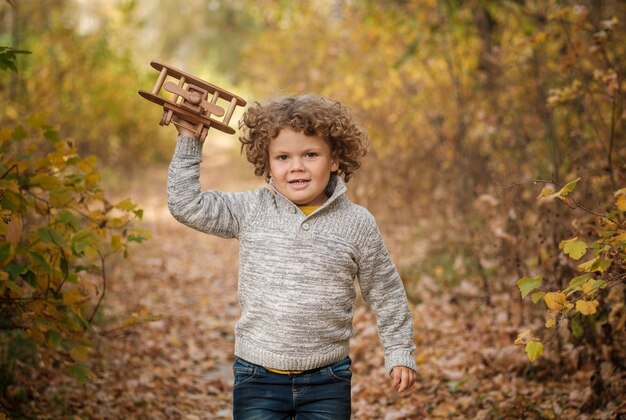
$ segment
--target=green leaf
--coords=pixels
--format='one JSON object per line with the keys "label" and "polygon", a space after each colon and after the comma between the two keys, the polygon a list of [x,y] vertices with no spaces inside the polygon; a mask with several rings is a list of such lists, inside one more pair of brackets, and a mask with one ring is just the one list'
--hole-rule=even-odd
{"label": "green leaf", "polygon": [[66,242],[64,238],[57,232],[47,227],[43,227],[38,229],[37,230],[37,235],[41,238],[43,242],[48,243],[52,243],[61,246],[66,246]]}
{"label": "green leaf", "polygon": [[1,243],[0,244],[0,263],[13,256],[13,254],[15,247],[7,242],[3,242]]}
{"label": "green leaf", "polygon": [[41,174],[37,174],[31,178],[31,183],[34,185],[38,185],[47,190],[53,190],[59,186],[59,179],[53,175]]}
{"label": "green leaf", "polygon": [[26,137],[27,133],[23,126],[20,125],[16,127],[12,134],[12,138],[17,141],[22,140]]}
{"label": "green leaf", "polygon": [[44,137],[48,140],[54,142],[56,142],[60,140],[59,135],[57,131],[51,129],[44,131]]}
{"label": "green leaf", "polygon": [[37,278],[34,272],[30,270],[29,270],[19,276],[27,283],[34,288],[38,287],[37,286]]}
{"label": "green leaf", "polygon": [[525,350],[530,361],[533,362],[539,358],[543,353],[543,351],[544,347],[542,343],[537,341],[529,341],[526,345]]}
{"label": "green leaf", "polygon": [[588,246],[584,241],[580,241],[577,237],[570,239],[561,241],[559,245],[559,249],[563,249],[565,253],[575,260],[579,260],[583,256],[584,256],[587,250]]}
{"label": "green leaf", "polygon": [[568,196],[574,189],[581,178],[580,177],[570,182],[563,187],[557,194],[562,197]]}
{"label": "green leaf", "polygon": [[524,277],[517,281],[516,285],[519,287],[521,294],[522,300],[527,296],[529,292],[537,288],[541,285],[542,280],[542,276],[538,276],[533,278],[528,277]]}
{"label": "green leaf", "polygon": [[91,380],[95,377],[94,373],[87,367],[84,364],[76,363],[71,365],[67,368],[67,372],[81,383],[84,383]]}
{"label": "green leaf", "polygon": [[592,275],[587,273],[577,277],[573,278],[569,283],[569,287],[562,292],[568,295],[577,291],[581,289],[582,284],[584,284],[591,276]]}
{"label": "green leaf", "polygon": [[578,317],[574,317],[570,319],[569,326],[573,336],[577,338],[583,335],[584,331],[583,326],[582,326]]}
{"label": "green leaf", "polygon": [[126,239],[130,242],[136,242],[140,243],[147,239],[149,239],[145,237],[140,235],[129,235]]}
{"label": "green leaf", "polygon": [[50,191],[50,204],[57,208],[61,208],[67,206],[73,202],[74,196],[72,191],[68,189],[64,188],[56,188]]}
{"label": "green leaf", "polygon": [[602,273],[606,271],[612,264],[612,260],[602,260],[599,256],[579,265],[578,268],[580,271],[592,273],[590,272],[596,272]]}
{"label": "green leaf", "polygon": [[52,345],[54,347],[58,346],[61,343],[62,339],[61,335],[55,330],[47,330],[44,335],[46,339],[46,341]]}
{"label": "green leaf", "polygon": [[27,268],[27,267],[15,264],[9,264],[6,268],[6,272],[8,272],[10,276],[11,279],[15,279],[22,274],[26,273],[28,269]]}
{"label": "green leaf", "polygon": [[575,188],[577,183],[581,178],[577,178],[576,180],[572,181],[567,184],[556,193],[552,188],[548,187],[543,188],[541,192],[537,198],[541,198],[544,197],[550,199],[559,198],[563,198],[569,195]]}
{"label": "green leaf", "polygon": [[131,211],[135,209],[137,204],[133,203],[130,199],[124,199],[115,205],[116,208],[123,210]]}

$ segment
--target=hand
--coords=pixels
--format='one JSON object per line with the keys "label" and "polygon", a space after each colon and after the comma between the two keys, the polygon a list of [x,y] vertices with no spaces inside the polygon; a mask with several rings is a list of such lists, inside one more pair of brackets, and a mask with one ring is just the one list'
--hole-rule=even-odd
{"label": "hand", "polygon": [[395,366],[392,370],[390,375],[392,376],[392,387],[400,394],[412,387],[415,382],[416,377],[416,373],[411,369],[407,367],[403,366]]}
{"label": "hand", "polygon": [[172,115],[172,121],[177,130],[179,135],[186,136],[191,138],[195,138],[196,133],[190,129],[184,126],[186,125],[183,124],[190,124],[180,118],[176,115]]}

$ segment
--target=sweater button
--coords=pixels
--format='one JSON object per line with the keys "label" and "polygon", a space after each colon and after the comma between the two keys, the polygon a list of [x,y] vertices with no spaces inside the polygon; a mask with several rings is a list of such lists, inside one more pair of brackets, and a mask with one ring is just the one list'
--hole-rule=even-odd
{"label": "sweater button", "polygon": [[310,227],[311,226],[307,223],[303,223],[302,225],[302,229],[306,231],[308,231]]}
{"label": "sweater button", "polygon": [[296,209],[294,207],[290,207],[289,210],[292,214],[295,214],[296,213]]}

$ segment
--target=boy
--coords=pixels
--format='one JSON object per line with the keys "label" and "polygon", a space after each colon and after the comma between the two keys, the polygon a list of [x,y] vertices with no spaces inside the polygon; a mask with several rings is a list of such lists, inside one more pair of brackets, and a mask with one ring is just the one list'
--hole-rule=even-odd
{"label": "boy", "polygon": [[353,335],[352,322],[355,296],[354,279],[358,279],[364,299],[376,314],[379,333],[385,350],[385,364],[392,377],[392,386],[400,393],[414,385],[416,364],[411,355],[414,348],[411,316],[402,282],[388,254],[373,216],[365,209],[350,202],[346,196],[346,183],[357,169],[366,150],[367,136],[341,103],[313,95],[279,98],[263,104],[256,103],[246,111],[240,123],[242,150],[255,168],[255,174],[266,178],[270,187],[234,193],[200,190],[199,178],[202,144],[192,139],[191,133],[181,126],[168,178],[168,205],[173,216],[182,223],[200,231],[226,238],[239,238],[240,258],[238,294],[242,312],[236,327],[234,372],[233,413],[235,419],[280,419],[284,418],[349,419],[351,413],[349,339]]}

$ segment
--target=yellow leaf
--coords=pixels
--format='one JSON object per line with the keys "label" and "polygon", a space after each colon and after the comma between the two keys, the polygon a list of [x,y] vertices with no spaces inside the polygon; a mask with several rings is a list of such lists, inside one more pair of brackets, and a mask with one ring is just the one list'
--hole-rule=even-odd
{"label": "yellow leaf", "polygon": [[546,321],[546,325],[545,323],[546,328],[551,328],[556,324],[556,320],[555,318],[551,318]]}
{"label": "yellow leaf", "polygon": [[626,195],[621,195],[617,197],[616,202],[616,206],[618,210],[622,211],[626,211]]}
{"label": "yellow leaf", "polygon": [[96,260],[98,257],[98,253],[96,249],[94,247],[90,246],[86,246],[84,250],[85,257],[89,259],[90,260]]}
{"label": "yellow leaf", "polygon": [[563,249],[565,253],[575,260],[579,260],[586,253],[588,246],[584,241],[580,241],[577,237],[570,239],[561,241],[559,245],[559,249]]}
{"label": "yellow leaf", "polygon": [[580,300],[576,302],[576,308],[581,314],[586,315],[591,315],[595,313],[599,303],[597,300],[588,301],[584,300]]}
{"label": "yellow leaf", "polygon": [[621,188],[614,193],[616,208],[621,211],[626,211],[626,188]]}
{"label": "yellow leaf", "polygon": [[112,235],[111,240],[111,246],[113,250],[118,250],[122,248],[122,239],[120,235]]}
{"label": "yellow leaf", "polygon": [[545,293],[546,292],[536,292],[531,294],[531,299],[533,303],[537,303],[539,301],[544,297]]}
{"label": "yellow leaf", "polygon": [[136,204],[131,201],[131,200],[127,198],[119,202],[115,205],[116,208],[124,210],[131,211],[136,208]]}
{"label": "yellow leaf", "polygon": [[4,129],[0,129],[0,141],[4,141],[10,138],[11,136],[11,129],[7,128],[2,128]]}
{"label": "yellow leaf", "polygon": [[78,289],[76,288],[73,288],[69,289],[63,293],[63,303],[67,306],[74,306],[75,303],[79,302],[84,299],[82,295]]}
{"label": "yellow leaf", "polygon": [[83,346],[75,346],[77,347],[73,347],[70,351],[70,355],[72,359],[78,362],[85,362],[88,358],[88,348]]}
{"label": "yellow leaf", "polygon": [[555,311],[559,311],[564,308],[566,300],[565,294],[561,292],[549,292],[544,295],[544,300],[549,309]]}
{"label": "yellow leaf", "polygon": [[543,353],[543,345],[541,342],[535,341],[531,341],[526,344],[525,350],[530,361],[534,361],[540,357]]}
{"label": "yellow leaf", "polygon": [[549,187],[544,187],[540,193],[537,198],[545,197],[552,198],[553,198],[552,196],[554,192],[554,188],[547,186]]}
{"label": "yellow leaf", "polygon": [[593,288],[595,281],[594,279],[589,279],[588,281],[584,283],[581,287],[582,292],[585,294],[586,294],[590,293],[593,289]]}
{"label": "yellow leaf", "polygon": [[85,184],[88,188],[96,186],[100,181],[100,176],[97,172],[93,172],[85,176]]}
{"label": "yellow leaf", "polygon": [[589,272],[594,271],[592,268],[597,261],[598,261],[600,257],[599,256],[579,265],[578,268],[580,271]]}

